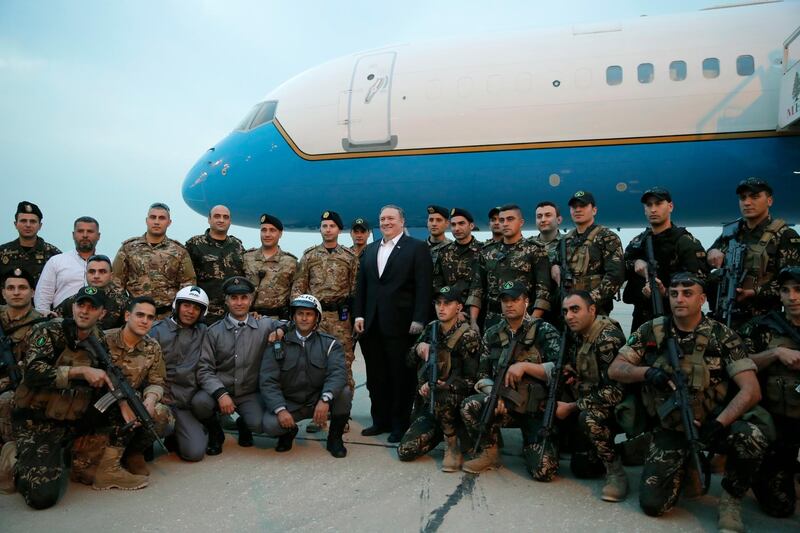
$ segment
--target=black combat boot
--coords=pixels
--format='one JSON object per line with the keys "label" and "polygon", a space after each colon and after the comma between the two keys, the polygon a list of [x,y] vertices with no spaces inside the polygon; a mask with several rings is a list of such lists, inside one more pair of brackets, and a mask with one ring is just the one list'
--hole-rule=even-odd
{"label": "black combat boot", "polygon": [[238,440],[238,445],[242,447],[253,447],[253,437],[252,433],[250,429],[247,425],[241,416],[236,420],[237,428],[239,433]]}
{"label": "black combat boot", "polygon": [[347,454],[347,450],[344,445],[342,438],[345,426],[349,420],[349,415],[337,415],[331,417],[331,421],[328,434],[326,447],[333,457],[338,458],[344,458]]}
{"label": "black combat boot", "polygon": [[206,450],[206,454],[210,456],[218,455],[222,453],[225,436],[219,420],[217,416],[214,416],[202,422],[208,432],[208,441]]}
{"label": "black combat boot", "polygon": [[295,426],[287,433],[278,437],[278,442],[275,448],[276,452],[285,452],[290,451],[293,445],[293,441],[298,432],[297,426]]}

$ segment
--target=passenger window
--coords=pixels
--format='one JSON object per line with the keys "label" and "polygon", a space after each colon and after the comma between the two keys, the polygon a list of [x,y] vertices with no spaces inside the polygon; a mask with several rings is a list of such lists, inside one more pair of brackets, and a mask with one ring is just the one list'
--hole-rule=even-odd
{"label": "passenger window", "polygon": [[615,66],[617,65],[607,67],[606,74],[606,78],[607,84],[611,86],[620,85],[623,79],[623,71],[621,66]]}
{"label": "passenger window", "polygon": [[274,119],[277,102],[275,101],[265,101],[262,105],[249,128],[249,129],[253,129],[265,123],[270,122]]}
{"label": "passenger window", "polygon": [[717,78],[720,73],[720,68],[719,59],[715,58],[707,58],[703,60],[702,67],[704,77],[710,79]]}
{"label": "passenger window", "polygon": [[680,61],[674,61],[670,63],[669,70],[670,79],[673,81],[682,81],[686,79],[687,71],[687,67],[686,62],[678,60]]}
{"label": "passenger window", "polygon": [[736,62],[737,74],[741,76],[751,76],[754,72],[754,59],[752,55],[742,55],[737,58]]}
{"label": "passenger window", "polygon": [[643,63],[638,66],[637,71],[638,81],[643,84],[652,83],[654,79],[654,68],[652,63]]}

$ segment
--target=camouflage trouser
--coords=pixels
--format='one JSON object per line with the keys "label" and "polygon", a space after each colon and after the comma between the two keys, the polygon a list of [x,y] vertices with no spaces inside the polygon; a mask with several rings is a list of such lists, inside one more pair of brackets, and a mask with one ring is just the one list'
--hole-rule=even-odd
{"label": "camouflage trouser", "polygon": [[799,471],[797,462],[798,452],[800,448],[800,420],[773,416],[778,432],[778,438],[767,450],[760,468],[754,480],[752,489],[763,511],[768,515],[782,518],[792,516],[795,512],[797,498],[795,489],[794,476]]}
{"label": "camouflage trouser", "polygon": [[14,392],[9,390],[0,394],[0,445],[6,442],[10,442],[14,440],[12,427],[11,416],[13,405],[12,401],[14,396]]}
{"label": "camouflage trouser", "polygon": [[[653,436],[640,480],[639,497],[640,506],[645,513],[651,516],[659,516],[670,510],[676,503],[689,461],[685,435],[681,432],[660,428],[653,431]],[[713,452],[728,454],[722,486],[728,493],[735,497],[742,497],[750,487],[768,445],[767,439],[756,425],[739,420],[731,424],[729,434],[719,442],[712,445]]]}
{"label": "camouflage trouser", "polygon": [[590,401],[585,397],[580,398],[577,403],[579,411],[578,422],[581,430],[593,446],[598,457],[605,463],[612,463],[616,458],[614,439],[616,426],[615,417],[615,406],[621,402],[623,395],[621,389],[610,387],[592,388],[594,395],[601,394],[602,401]]}
{"label": "camouflage trouser", "polygon": [[354,357],[353,327],[350,320],[340,320],[338,311],[323,311],[320,325],[320,329],[324,332],[335,337],[343,345],[347,374],[347,382],[353,391],[355,391],[355,384],[352,374],[352,366],[355,356]]}
{"label": "camouflage trouser", "polygon": [[74,432],[74,427],[67,423],[43,420],[39,421],[17,419],[13,421],[17,450],[17,462],[15,467],[16,487],[28,505],[36,509],[43,509],[54,506],[60,495],[60,487],[65,474],[65,457],[69,450]]}
{"label": "camouflage trouser", "polygon": [[450,393],[437,392],[434,416],[429,413],[429,403],[420,401],[420,408],[414,413],[413,422],[402,438],[397,450],[398,456],[401,461],[411,461],[427,453],[437,446],[444,436],[455,435],[459,422],[459,409],[463,400],[463,396]]}
{"label": "camouflage trouser", "polygon": [[[509,410],[502,417],[494,416],[480,439],[483,447],[497,446],[501,427],[517,427],[521,429],[523,440],[523,456],[528,470],[532,477],[539,481],[550,481],[557,473],[559,456],[557,435],[549,439],[546,448],[536,439],[542,424],[541,414],[519,413]],[[480,393],[469,397],[462,403],[461,416],[465,426],[472,439],[476,440],[480,431],[480,420],[488,395]]]}

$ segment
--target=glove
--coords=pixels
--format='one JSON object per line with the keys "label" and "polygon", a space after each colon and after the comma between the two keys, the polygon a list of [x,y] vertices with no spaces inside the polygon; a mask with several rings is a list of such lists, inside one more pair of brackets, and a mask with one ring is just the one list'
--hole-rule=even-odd
{"label": "glove", "polygon": [[701,427],[699,433],[699,440],[706,449],[710,448],[721,440],[726,436],[729,429],[724,426],[716,419],[712,419],[705,422]]}
{"label": "glove", "polygon": [[664,391],[672,391],[673,389],[670,385],[671,377],[667,372],[660,368],[652,367],[646,371],[645,377],[645,381],[650,385],[657,389]]}

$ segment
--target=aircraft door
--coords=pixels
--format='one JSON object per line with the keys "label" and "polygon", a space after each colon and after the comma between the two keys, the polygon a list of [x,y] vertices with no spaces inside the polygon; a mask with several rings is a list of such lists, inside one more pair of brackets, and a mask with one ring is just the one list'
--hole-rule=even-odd
{"label": "aircraft door", "polygon": [[392,75],[396,52],[384,52],[359,58],[355,66],[351,85],[348,122],[348,140],[350,145],[367,145],[390,144],[392,140],[390,118],[390,104]]}

